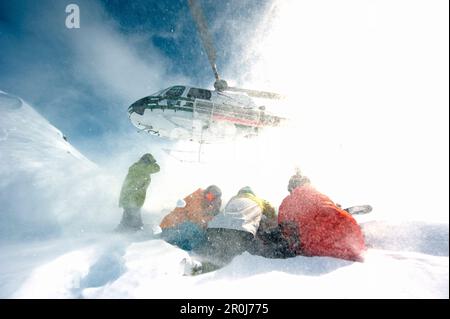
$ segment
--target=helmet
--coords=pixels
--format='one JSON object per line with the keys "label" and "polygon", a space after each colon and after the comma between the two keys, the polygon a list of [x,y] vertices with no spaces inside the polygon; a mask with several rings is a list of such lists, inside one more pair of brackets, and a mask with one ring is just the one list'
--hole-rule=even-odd
{"label": "helmet", "polygon": [[215,185],[211,185],[207,187],[204,192],[206,199],[211,202],[217,198],[220,198],[222,194],[220,188]]}
{"label": "helmet", "polygon": [[238,192],[238,195],[249,193],[253,195],[255,195],[253,191],[249,186],[244,186],[246,187],[242,187]]}
{"label": "helmet", "polygon": [[309,177],[303,176],[298,172],[290,178],[288,185],[288,190],[290,193],[296,188],[305,184],[310,183]]}
{"label": "helmet", "polygon": [[156,161],[153,156],[149,153],[144,154],[141,158],[140,161],[146,164],[151,164],[156,163]]}

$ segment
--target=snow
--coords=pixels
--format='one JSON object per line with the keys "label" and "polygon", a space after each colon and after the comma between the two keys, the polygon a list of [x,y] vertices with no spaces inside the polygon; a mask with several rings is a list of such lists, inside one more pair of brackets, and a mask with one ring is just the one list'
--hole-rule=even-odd
{"label": "snow", "polygon": [[188,253],[154,237],[151,231],[131,236],[116,234],[111,231],[120,218],[121,212],[116,205],[122,179],[91,162],[63,138],[63,134],[21,99],[0,91],[0,298],[7,298],[418,298],[449,298],[449,222],[401,221],[377,220],[377,206],[372,213],[359,219],[366,237],[368,249],[361,263],[326,257],[297,257],[286,259],[269,259],[244,253],[238,256],[228,265],[216,271],[196,276],[185,276],[182,260],[189,257]]}
{"label": "snow", "polygon": [[[21,99],[0,91],[0,202],[2,206],[2,213],[0,217],[1,240],[36,236],[41,237],[46,234],[57,234],[63,231],[80,232],[97,227],[110,219],[111,213],[119,214],[118,209],[111,200],[119,190],[113,186],[117,184],[114,177],[108,175],[85,157],[63,138],[63,134]],[[111,205],[101,205],[99,199]]]}
{"label": "snow", "polygon": [[186,252],[157,239],[149,239],[133,241],[128,238],[104,236],[97,239],[95,244],[88,244],[60,255],[48,262],[33,269],[25,281],[10,297],[17,298],[274,298],[448,298],[448,245],[446,255],[437,256],[418,252],[398,251],[370,248],[366,253],[364,264],[326,257],[305,257],[299,256],[287,259],[267,259],[245,253],[237,257],[227,266],[217,271],[196,276],[183,276],[182,259],[188,256]]}

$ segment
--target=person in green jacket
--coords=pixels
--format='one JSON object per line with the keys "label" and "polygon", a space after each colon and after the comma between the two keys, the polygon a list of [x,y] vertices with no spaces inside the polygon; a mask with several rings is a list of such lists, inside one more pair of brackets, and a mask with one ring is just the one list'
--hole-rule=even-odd
{"label": "person in green jacket", "polygon": [[160,168],[153,156],[149,153],[142,155],[139,161],[135,163],[129,168],[128,173],[123,183],[120,195],[119,206],[123,208],[123,213],[121,221],[116,230],[119,231],[134,231],[142,229],[143,225],[141,214],[141,208],[145,201],[147,188],[149,187],[151,180],[151,175],[160,171]]}

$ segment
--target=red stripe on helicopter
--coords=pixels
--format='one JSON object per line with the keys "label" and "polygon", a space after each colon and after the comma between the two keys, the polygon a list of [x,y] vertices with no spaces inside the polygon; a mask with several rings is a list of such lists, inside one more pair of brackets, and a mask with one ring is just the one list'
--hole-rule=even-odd
{"label": "red stripe on helicopter", "polygon": [[241,119],[239,118],[230,117],[218,115],[213,115],[213,119],[216,120],[225,120],[234,123],[252,126],[262,127],[263,125],[258,121]]}

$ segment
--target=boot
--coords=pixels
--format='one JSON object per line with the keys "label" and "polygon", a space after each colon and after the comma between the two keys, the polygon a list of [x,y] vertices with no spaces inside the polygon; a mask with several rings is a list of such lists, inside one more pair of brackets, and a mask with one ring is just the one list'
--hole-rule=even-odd
{"label": "boot", "polygon": [[121,232],[134,232],[143,229],[143,225],[140,208],[124,208],[124,209],[121,221],[119,225],[117,226],[116,231]]}

